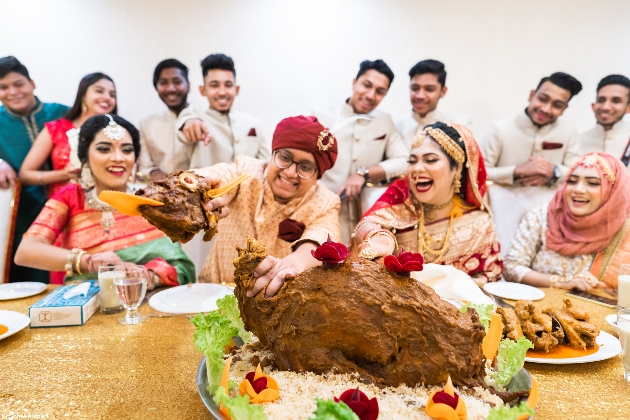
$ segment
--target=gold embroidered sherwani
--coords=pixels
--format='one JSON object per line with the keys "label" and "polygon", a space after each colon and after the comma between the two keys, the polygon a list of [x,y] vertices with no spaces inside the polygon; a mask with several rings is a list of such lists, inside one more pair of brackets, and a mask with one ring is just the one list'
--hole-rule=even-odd
{"label": "gold embroidered sherwani", "polygon": [[[252,236],[266,245],[268,254],[278,258],[284,258],[296,249],[302,242],[309,240],[320,244],[326,241],[329,234],[333,241],[339,242],[340,235],[338,218],[339,206],[339,197],[317,182],[303,197],[293,199],[286,204],[281,204],[274,200],[273,194],[265,179],[267,162],[241,155],[237,157],[233,163],[222,163],[195,171],[201,175],[215,174],[219,176],[223,185],[243,174],[247,174],[251,176],[239,186],[229,193],[232,199],[228,206],[230,214],[219,222],[218,229],[219,233],[214,237],[214,244],[199,277],[199,282],[232,282],[234,270],[232,262],[237,256],[235,245],[245,246],[247,236]],[[286,219],[292,219],[306,225],[300,238],[291,243],[278,238],[280,223]]]}

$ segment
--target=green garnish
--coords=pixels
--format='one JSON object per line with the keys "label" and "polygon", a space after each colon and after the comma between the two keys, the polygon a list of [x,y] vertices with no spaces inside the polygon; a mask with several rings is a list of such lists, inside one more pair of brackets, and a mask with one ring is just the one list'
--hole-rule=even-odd
{"label": "green garnish", "polygon": [[460,312],[465,313],[469,307],[474,308],[477,312],[479,316],[480,321],[483,325],[486,330],[488,329],[490,321],[492,317],[492,313],[494,310],[494,304],[477,304],[468,302],[464,306],[460,308]]}
{"label": "green garnish", "polygon": [[507,338],[502,340],[499,346],[497,357],[497,370],[490,374],[497,386],[502,388],[506,386],[514,376],[523,368],[527,350],[534,348],[533,343],[523,336],[516,341]]}
{"label": "green garnish", "polygon": [[268,420],[261,405],[250,404],[250,399],[248,395],[231,398],[227,395],[223,387],[218,387],[214,394],[214,400],[220,407],[221,403],[227,409],[232,420]]}
{"label": "green garnish", "polygon": [[315,417],[313,418],[309,418],[309,420],[359,420],[359,418],[352,410],[349,406],[342,401],[336,402],[333,399],[323,400],[316,397],[317,407],[314,413]]}
{"label": "green garnish", "polygon": [[533,416],[535,412],[528,406],[526,402],[521,402],[520,406],[515,406],[509,408],[503,405],[496,408],[491,409],[488,416],[486,420],[517,420],[521,415],[526,414]]}

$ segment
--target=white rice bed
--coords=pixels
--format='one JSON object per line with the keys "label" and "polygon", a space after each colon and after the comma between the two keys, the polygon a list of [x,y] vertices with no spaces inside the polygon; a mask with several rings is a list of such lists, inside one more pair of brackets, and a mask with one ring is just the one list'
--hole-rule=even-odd
{"label": "white rice bed", "polygon": [[[300,373],[274,370],[269,366],[262,371],[276,380],[280,389],[280,398],[274,402],[262,404],[269,420],[305,420],[311,418],[316,408],[315,398],[328,399],[339,396],[346,390],[359,387],[369,398],[377,398],[379,405],[379,419],[431,419],[426,415],[425,408],[429,393],[442,388],[434,386],[417,386],[413,388],[403,385],[396,388],[390,387],[381,389],[375,386],[361,383],[357,374],[335,374],[317,375],[310,372]],[[482,420],[486,418],[491,408],[504,404],[500,398],[480,387],[473,388],[457,387],[456,391],[465,403],[469,420]],[[240,384],[247,373],[256,370],[249,360],[257,355],[261,361],[266,356],[272,360],[271,353],[264,351],[251,351],[245,346],[235,353],[242,359],[233,363],[230,369],[230,378]],[[238,393],[237,389],[232,391],[232,397]]]}

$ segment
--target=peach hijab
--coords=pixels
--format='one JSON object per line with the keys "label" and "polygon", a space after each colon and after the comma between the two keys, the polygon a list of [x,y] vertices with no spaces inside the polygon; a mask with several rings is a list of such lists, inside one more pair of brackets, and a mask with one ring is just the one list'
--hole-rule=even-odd
{"label": "peach hijab", "polygon": [[601,178],[602,198],[600,207],[594,213],[584,216],[574,216],[571,212],[565,199],[566,179],[562,186],[555,194],[549,205],[547,217],[548,221],[547,242],[547,247],[565,256],[589,254],[603,250],[612,240],[614,236],[630,216],[630,179],[624,166],[619,159],[609,154],[600,152],[593,152],[583,156],[569,170],[567,177],[579,166],[596,168]]}

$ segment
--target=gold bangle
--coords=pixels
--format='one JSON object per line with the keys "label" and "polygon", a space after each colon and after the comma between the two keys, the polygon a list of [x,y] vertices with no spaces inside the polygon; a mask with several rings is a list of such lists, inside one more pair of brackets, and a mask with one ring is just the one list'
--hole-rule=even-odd
{"label": "gold bangle", "polygon": [[82,256],[87,252],[83,250],[81,250],[80,249],[75,258],[75,262],[74,264],[76,273],[80,275],[84,274],[81,272],[80,265],[81,260]]}
{"label": "gold bangle", "polygon": [[394,250],[398,249],[398,244],[397,240],[395,236],[391,231],[384,229],[374,229],[367,234],[365,240],[368,240],[375,236],[379,235],[386,236],[392,239],[394,246]]}
{"label": "gold bangle", "polygon": [[73,248],[69,253],[66,259],[66,262],[64,268],[66,275],[70,277],[74,274],[74,266],[75,260],[77,253],[81,251],[81,249],[77,248]]}

